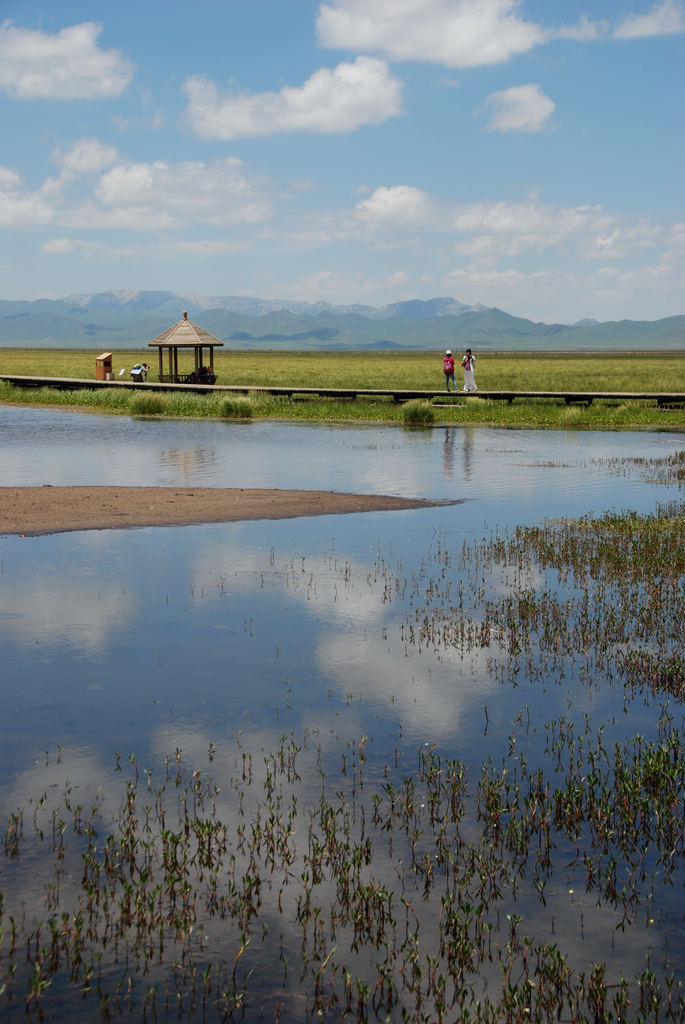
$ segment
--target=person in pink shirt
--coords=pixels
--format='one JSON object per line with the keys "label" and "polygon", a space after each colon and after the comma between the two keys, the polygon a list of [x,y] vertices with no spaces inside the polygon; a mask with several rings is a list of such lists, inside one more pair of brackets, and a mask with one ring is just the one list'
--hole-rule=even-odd
{"label": "person in pink shirt", "polygon": [[447,349],[443,361],[443,370],[445,377],[447,391],[449,392],[450,388],[449,386],[451,380],[453,386],[453,390],[457,392],[457,387],[454,374],[455,366],[455,362],[451,350]]}

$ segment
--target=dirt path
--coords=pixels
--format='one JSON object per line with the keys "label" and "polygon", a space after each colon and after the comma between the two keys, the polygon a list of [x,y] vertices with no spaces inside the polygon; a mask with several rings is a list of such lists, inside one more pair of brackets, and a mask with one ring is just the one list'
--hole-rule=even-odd
{"label": "dirt path", "polygon": [[0,534],[18,534],[26,536],[79,530],[196,524],[259,519],[277,519],[330,514],[422,508],[455,503],[388,496],[338,493],[334,492],[270,489],[85,486],[45,486],[35,487],[0,487]]}

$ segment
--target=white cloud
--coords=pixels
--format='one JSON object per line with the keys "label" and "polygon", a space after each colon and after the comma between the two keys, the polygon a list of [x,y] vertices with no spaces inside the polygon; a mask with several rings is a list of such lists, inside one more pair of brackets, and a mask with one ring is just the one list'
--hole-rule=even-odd
{"label": "white cloud", "polygon": [[647,296],[662,286],[666,286],[665,290],[669,291],[679,283],[682,289],[684,283],[682,270],[679,271],[669,265],[660,263],[652,266],[643,266],[622,270],[618,268],[607,266],[599,268],[592,277],[597,289],[610,287],[614,294],[627,295],[634,291],[642,292]]}
{"label": "white cloud", "polygon": [[245,176],[242,161],[231,156],[206,164],[200,161],[171,164],[165,162],[120,164],[103,175],[96,190],[96,197],[103,206],[123,211],[140,211],[154,220],[159,217],[160,223],[179,224],[197,222],[221,225],[258,222],[268,218],[270,211],[268,204],[256,191]]}
{"label": "white cloud", "polygon": [[66,255],[76,251],[78,244],[74,240],[67,238],[55,238],[48,241],[41,246],[41,251],[49,255]]}
{"label": "white cloud", "polygon": [[10,169],[2,167],[0,171],[0,226],[29,226],[51,224],[54,218],[54,206],[39,192],[30,192],[20,176]]}
{"label": "white cloud", "polygon": [[685,255],[685,222],[676,222],[669,227],[666,243],[682,250]]}
{"label": "white cloud", "polygon": [[453,231],[480,239],[500,240],[498,244],[500,251],[517,252],[525,248],[544,249],[575,237],[585,237],[589,234],[603,234],[613,229],[616,221],[597,206],[562,207],[547,205],[532,200],[518,203],[502,202],[465,204],[455,209],[445,222]]}
{"label": "white cloud", "polygon": [[[321,248],[342,241],[359,240],[371,248],[408,250],[422,244],[440,248],[445,238],[451,239],[451,250],[493,268],[502,259],[528,253],[555,252],[565,260],[571,252],[585,260],[633,258],[646,249],[669,243],[678,250],[682,232],[673,231],[667,236],[667,227],[659,222],[640,217],[617,216],[596,205],[584,204],[567,207],[540,202],[535,196],[520,202],[497,201],[460,204],[441,203],[424,191],[408,185],[380,186],[367,198],[358,202],[352,209],[325,213],[287,238],[292,248]],[[331,293],[339,294],[338,283],[347,279],[334,273],[329,277],[323,274],[306,279],[304,290],[325,295],[325,281],[330,285]],[[350,285],[350,293],[361,294],[357,281]],[[372,282],[369,293],[380,289],[378,282]]]}
{"label": "white cloud", "polygon": [[[450,294],[459,295],[461,300],[468,303],[481,302],[488,306],[493,306],[533,319],[540,318],[532,312],[548,305],[556,309],[563,308],[573,309],[574,313],[568,316],[569,320],[578,319],[594,308],[593,294],[588,282],[565,270],[538,270],[525,272],[512,267],[499,268],[485,266],[478,263],[457,268],[444,275],[442,285]],[[581,305],[577,305],[579,293],[582,297]],[[551,319],[556,320],[560,318],[557,312]]]}
{"label": "white cloud", "polygon": [[98,173],[111,166],[117,161],[118,155],[115,147],[105,145],[93,138],[80,138],[65,153],[56,148],[51,155],[51,159],[65,170],[73,174],[87,174]]}
{"label": "white cloud", "polygon": [[[132,245],[126,248],[115,248],[98,241],[86,240],[63,236],[50,239],[43,243],[40,248],[43,253],[50,256],[61,256],[76,254],[84,260],[115,262],[124,260],[129,261],[137,260],[141,262],[151,258],[151,254],[139,245]],[[156,251],[153,258],[160,259],[161,253]]]}
{"label": "white cloud", "polygon": [[525,85],[513,87],[490,94],[481,109],[490,111],[490,119],[487,127],[490,131],[513,132],[538,132],[544,130],[555,109],[555,103],[543,93],[539,85],[531,83]]}
{"label": "white cloud", "polygon": [[301,87],[283,87],[280,91],[254,94],[231,92],[222,96],[215,84],[200,76],[192,76],[185,81],[184,90],[189,100],[186,118],[193,131],[202,138],[226,140],[288,132],[342,133],[353,131],[364,125],[376,125],[401,112],[401,82],[390,74],[384,61],[360,55],[353,63],[341,63],[332,70],[325,68],[318,69]]}
{"label": "white cloud", "polygon": [[15,171],[9,168],[0,165],[0,192],[13,192],[17,190],[21,187],[21,178]]}
{"label": "white cloud", "polygon": [[314,224],[300,226],[289,237],[292,244],[305,248],[316,248],[338,241],[362,240],[374,246],[390,247],[407,244],[407,230],[417,233],[431,224],[436,216],[433,202],[426,192],[418,188],[407,185],[377,187],[370,196],[358,202],[352,210],[339,210],[322,214]]}
{"label": "white cloud", "polygon": [[431,204],[428,195],[420,189],[406,185],[389,187],[381,186],[375,189],[371,196],[359,202],[355,208],[355,216],[361,221],[392,226],[419,226],[425,224],[430,215]]}
{"label": "white cloud", "polygon": [[[83,185],[83,180],[65,168],[58,179],[48,178],[37,191],[28,191],[17,174],[6,168],[0,170],[0,225],[60,225],[87,229],[106,228],[129,229],[139,231],[178,228],[195,223],[222,226],[259,223],[271,217],[271,206],[256,184],[250,181],[240,160],[229,157],[209,163],[191,162],[172,164],[161,161],[153,163],[118,163],[97,179],[92,194],[71,195]],[[62,158],[66,168],[91,169],[110,160],[115,151],[89,140],[87,145],[77,145]]]}
{"label": "white cloud", "polygon": [[323,46],[378,53],[397,61],[427,61],[462,68],[501,63],[516,54],[525,53],[546,38],[541,27],[518,17],[519,0],[390,0],[376,0],[370,5],[367,0],[334,0],[320,5],[317,20],[317,38]]}
{"label": "white cloud", "polygon": [[[625,309],[629,303],[637,301],[639,307],[648,308],[656,301],[656,311],[671,303],[673,315],[681,311],[677,298],[675,304],[673,298],[682,294],[685,287],[685,267],[659,261],[653,264],[636,265],[627,269],[609,265],[599,266],[591,274],[582,266],[573,269],[549,267],[543,270],[525,271],[510,267],[494,267],[477,262],[453,269],[443,277],[442,284],[448,294],[456,294],[465,302],[484,302],[535,319],[540,316],[532,310],[548,309],[557,311],[548,315],[549,319],[571,321],[585,315],[592,315],[602,319],[616,319],[615,309]],[[665,316],[668,312],[658,311],[654,317]]]}
{"label": "white cloud", "polygon": [[[372,294],[389,292],[401,295],[409,282],[409,277],[404,271],[398,270],[381,278],[351,271],[342,273],[322,270],[287,283],[288,295],[298,301],[337,300],[347,301],[351,295],[361,297]],[[281,296],[284,285],[279,283],[273,290],[275,297]]]}
{"label": "white cloud", "polygon": [[105,51],[98,48],[97,39],[102,27],[92,21],[65,28],[53,35],[14,26],[9,20],[0,25],[0,88],[15,99],[96,99],[119,96],[133,77],[133,65],[116,50]]}
{"label": "white cloud", "polygon": [[630,256],[638,251],[653,247],[660,239],[661,231],[658,225],[642,220],[631,223],[614,225],[606,232],[600,231],[591,237],[580,248],[581,254],[588,259],[620,259]]}
{"label": "white cloud", "polygon": [[685,11],[682,4],[674,0],[664,0],[656,4],[644,15],[630,15],[615,29],[614,36],[621,39],[629,39],[681,33],[685,31]]}
{"label": "white cloud", "polygon": [[606,36],[609,30],[609,23],[605,20],[595,21],[590,19],[587,15],[583,14],[576,25],[563,26],[550,34],[550,38],[566,38],[575,40],[581,42],[593,41]]}

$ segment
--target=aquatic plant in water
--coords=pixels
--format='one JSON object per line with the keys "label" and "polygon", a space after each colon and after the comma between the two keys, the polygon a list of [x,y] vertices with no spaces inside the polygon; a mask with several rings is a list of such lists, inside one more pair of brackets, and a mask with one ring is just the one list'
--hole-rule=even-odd
{"label": "aquatic plant in water", "polygon": [[[419,569],[408,576],[380,554],[363,584],[382,602],[399,604],[391,620],[401,642],[419,659],[445,651],[461,659],[478,650],[496,682],[521,694],[521,712],[502,728],[498,752],[471,763],[429,741],[411,749],[399,736],[393,754],[368,735],[319,743],[309,733],[284,733],[274,748],[212,740],[201,763],[188,763],[182,749],[144,768],[135,754],[117,756],[106,789],[75,793],[69,781],[69,751],[47,755],[53,783],[6,817],[0,873],[0,997],[4,1012],[46,1019],[318,1020],[469,1021],[685,1021],[683,934],[685,743],[683,720],[682,615],[685,515],[680,503],[643,516],[626,513],[518,529],[454,550],[439,534]],[[592,705],[607,688],[622,694],[625,719],[633,699],[653,708],[651,734],[636,733]],[[538,693],[554,686],[571,694],[572,680],[586,700],[541,724],[530,714]],[[642,968],[623,976],[621,950],[651,948]],[[587,960],[583,942],[592,930],[601,930],[602,957]],[[289,578],[289,586],[312,586],[304,565]],[[355,569],[342,560],[333,570],[347,587]],[[484,737],[494,727],[484,706]]]}

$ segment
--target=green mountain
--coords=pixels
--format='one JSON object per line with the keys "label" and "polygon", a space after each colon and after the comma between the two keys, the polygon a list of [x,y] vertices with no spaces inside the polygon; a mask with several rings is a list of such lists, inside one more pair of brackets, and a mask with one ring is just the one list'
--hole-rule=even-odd
{"label": "green mountain", "polygon": [[288,350],[349,349],[437,349],[470,347],[476,350],[542,350],[546,351],[668,349],[685,349],[685,315],[679,315],[655,321],[598,322],[586,319],[572,325],[539,323],[513,316],[496,308],[468,306],[452,298],[408,301],[379,308],[360,306],[339,306],[235,297],[206,297],[159,291],[140,291],[76,295],[56,300],[12,301],[0,300],[0,347],[36,347],[113,349],[140,348],[180,319],[185,309],[194,321],[224,342],[225,348]]}

